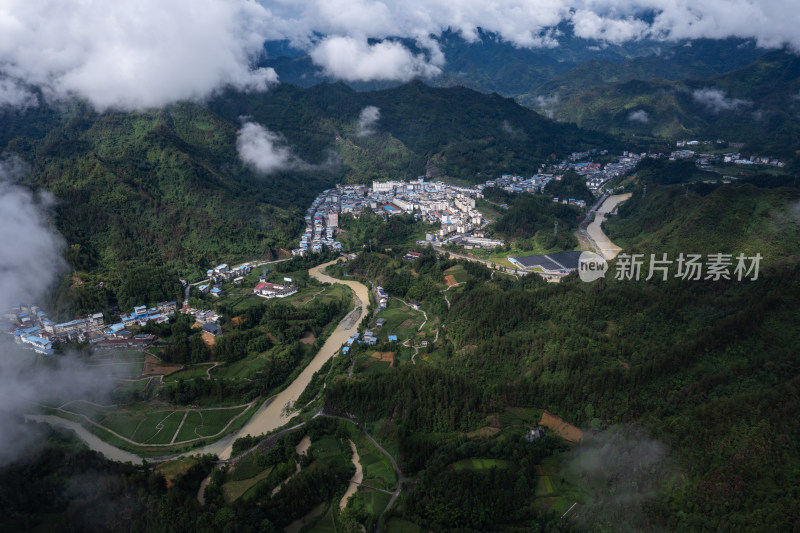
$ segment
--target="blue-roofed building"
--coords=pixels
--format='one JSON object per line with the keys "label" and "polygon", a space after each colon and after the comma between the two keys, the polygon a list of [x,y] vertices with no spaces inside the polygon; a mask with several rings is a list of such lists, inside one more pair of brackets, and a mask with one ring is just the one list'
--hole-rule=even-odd
{"label": "blue-roofed building", "polygon": [[213,296],[218,297],[221,295],[222,291],[221,289],[217,288],[213,288],[210,290],[210,294]]}
{"label": "blue-roofed building", "polygon": [[352,336],[353,339],[358,340],[360,336],[360,333],[356,332],[358,333],[354,333]]}
{"label": "blue-roofed building", "polygon": [[346,342],[348,346],[352,346],[352,345],[356,340],[357,339],[350,337]]}
{"label": "blue-roofed building", "polygon": [[341,351],[342,351],[343,354],[348,354],[350,350],[350,347],[348,346],[344,346],[346,347],[343,347]]}
{"label": "blue-roofed building", "polygon": [[22,341],[33,346],[34,350],[39,353],[48,353],[52,352],[52,342],[47,339],[32,335],[22,336]]}
{"label": "blue-roofed building", "polygon": [[397,342],[398,340],[398,339],[397,335],[389,335],[388,337],[388,341],[393,342]]}

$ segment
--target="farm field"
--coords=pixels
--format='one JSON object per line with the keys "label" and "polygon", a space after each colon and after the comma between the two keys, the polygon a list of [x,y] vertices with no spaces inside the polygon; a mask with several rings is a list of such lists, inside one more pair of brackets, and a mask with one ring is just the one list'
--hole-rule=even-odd
{"label": "farm field", "polygon": [[351,425],[348,429],[351,440],[356,444],[359,456],[359,460],[363,469],[363,484],[377,488],[393,491],[397,485],[397,480],[395,472],[387,457],[382,453],[355,427]]}
{"label": "farm field", "polygon": [[61,407],[61,412],[78,416],[84,420],[88,419],[95,424],[91,427],[110,432],[129,445],[140,446],[158,445],[162,446],[177,445],[218,434],[231,422],[230,430],[234,427],[232,423],[248,409],[247,405],[225,408],[193,409],[160,409],[143,406],[130,409],[120,409],[113,406],[102,406],[85,402],[72,402]]}
{"label": "farm field", "polygon": [[458,264],[444,271],[444,279],[445,283],[449,286],[466,282],[469,278],[469,275],[464,268],[463,264]]}

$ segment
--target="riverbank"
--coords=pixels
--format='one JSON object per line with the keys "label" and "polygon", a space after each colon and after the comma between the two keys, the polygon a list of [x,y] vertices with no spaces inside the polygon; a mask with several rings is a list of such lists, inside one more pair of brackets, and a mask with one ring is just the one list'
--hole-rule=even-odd
{"label": "riverbank", "polygon": [[599,254],[603,256],[607,261],[613,259],[623,250],[611,241],[602,229],[602,223],[607,217],[609,213],[613,212],[617,205],[631,197],[631,193],[610,196],[595,210],[595,217],[591,224],[589,224],[586,230],[589,237],[593,242]]}
{"label": "riverbank", "polygon": [[[236,439],[246,436],[257,436],[274,430],[286,424],[294,414],[285,407],[291,407],[306,388],[314,374],[332,357],[336,355],[341,347],[357,329],[365,314],[369,299],[369,289],[359,282],[334,278],[324,273],[325,268],[336,261],[332,261],[309,269],[309,275],[323,283],[342,284],[351,288],[354,296],[354,310],[344,317],[309,364],[288,387],[265,402],[242,428],[213,443],[176,456],[184,456],[210,454],[218,455],[224,461],[231,457],[233,443]],[[78,423],[50,415],[27,415],[28,419],[71,430],[91,449],[103,454],[107,458],[115,461],[140,463],[143,459],[137,455],[114,446],[100,439]]]}

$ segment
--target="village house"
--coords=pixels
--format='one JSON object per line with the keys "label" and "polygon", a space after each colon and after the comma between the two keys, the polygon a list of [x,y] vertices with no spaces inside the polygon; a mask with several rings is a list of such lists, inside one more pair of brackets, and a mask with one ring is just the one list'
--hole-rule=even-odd
{"label": "village house", "polygon": [[262,282],[255,286],[253,290],[256,295],[266,298],[283,298],[294,294],[298,292],[297,288],[294,286],[287,286],[266,282]]}

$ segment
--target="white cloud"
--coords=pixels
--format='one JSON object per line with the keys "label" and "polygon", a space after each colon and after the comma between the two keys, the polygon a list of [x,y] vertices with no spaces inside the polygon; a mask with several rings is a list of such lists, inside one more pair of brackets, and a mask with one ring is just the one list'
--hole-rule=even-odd
{"label": "white cloud", "polygon": [[[263,90],[278,80],[273,70],[253,70],[254,61],[261,53],[264,40],[285,39],[310,52],[314,60],[327,74],[346,80],[401,80],[438,75],[446,61],[435,39],[449,28],[472,42],[479,38],[478,27],[518,47],[556,46],[559,35],[554,28],[563,22],[572,25],[577,36],[615,43],[644,38],[668,40],[737,37],[752,39],[760,46],[778,47],[786,43],[800,51],[800,11],[795,0],[598,0],[454,0],[444,3],[432,0],[384,1],[380,0],[94,0],[6,0],[0,3],[0,76],[21,82],[0,87],[0,103],[29,106],[32,102],[20,89],[28,84],[40,86],[51,99],[76,95],[89,99],[97,108],[143,109],[182,99],[203,99],[226,85],[245,90]],[[413,40],[422,53],[414,53],[399,42],[398,38]]]}
{"label": "white cloud", "polygon": [[[61,236],[54,231],[46,213],[53,203],[52,197],[47,194],[35,194],[17,183],[29,169],[17,156],[0,157],[0,241],[4,246],[0,247],[0,309],[4,310],[16,304],[41,304],[47,293],[59,273],[64,271],[66,265],[61,256],[64,242]],[[98,372],[99,367],[87,368],[72,357],[54,357],[45,365],[33,365],[34,358],[33,351],[24,351],[15,344],[10,335],[2,334],[0,338],[0,466],[14,460],[27,451],[35,449],[43,435],[22,420],[23,413],[36,412],[39,404],[58,398],[60,404],[69,399],[87,398],[92,394],[95,399],[102,399],[113,384],[105,370]]]}
{"label": "white cloud", "polygon": [[326,37],[309,52],[314,63],[322,67],[326,74],[341,79],[350,81],[389,80],[407,81],[417,77],[430,77],[440,74],[441,68],[428,61],[424,54],[414,54],[399,42],[387,40],[371,44],[364,39],[342,36]]}
{"label": "white cloud", "polygon": [[294,155],[283,136],[269,130],[260,124],[252,122],[245,122],[237,134],[237,150],[241,160],[256,171],[262,174],[271,174],[279,171],[308,169],[312,166]]}
{"label": "white cloud", "polygon": [[30,107],[34,107],[38,105],[38,101],[35,95],[16,81],[8,78],[0,78],[0,111],[4,107],[11,107],[23,109]]}
{"label": "white cloud", "polygon": [[358,129],[357,136],[367,136],[375,133],[375,127],[380,117],[380,109],[374,106],[365,106],[360,113],[358,124]]}
{"label": "white cloud", "polygon": [[539,112],[552,119],[557,108],[559,100],[558,95],[544,96],[540,95],[535,98],[534,105]]}
{"label": "white cloud", "polygon": [[[29,301],[43,296],[55,274],[65,266],[61,256],[63,241],[59,235],[53,232],[44,212],[52,203],[52,197],[47,194],[35,196],[28,190],[15,184],[27,171],[27,167],[23,161],[16,157],[4,157],[0,162],[0,243],[4,244],[0,250],[0,306]],[[17,247],[10,244],[17,243]]]}
{"label": "white cloud", "polygon": [[99,109],[144,109],[183,99],[202,99],[214,91],[228,85],[244,90],[263,90],[278,80],[274,71],[267,69],[251,70],[250,63],[260,54],[264,38],[270,34],[264,26],[268,19],[268,11],[256,2],[244,0],[136,0],[107,2],[102,0],[6,0],[0,6],[0,72],[42,87],[51,98],[64,98],[74,95],[88,99]]}
{"label": "white cloud", "polygon": [[743,107],[752,105],[751,101],[742,99],[728,98],[722,90],[715,88],[706,88],[694,90],[692,94],[694,100],[703,105],[715,113],[733,110]]}
{"label": "white cloud", "polygon": [[636,19],[631,16],[619,19],[601,17],[597,13],[586,10],[579,10],[571,17],[575,33],[579,37],[590,39],[598,39],[617,44],[628,41],[641,39],[647,33],[648,27],[647,23]]}
{"label": "white cloud", "polygon": [[628,120],[634,122],[639,122],[643,124],[649,123],[650,119],[648,114],[645,110],[641,110],[632,111],[628,116]]}

